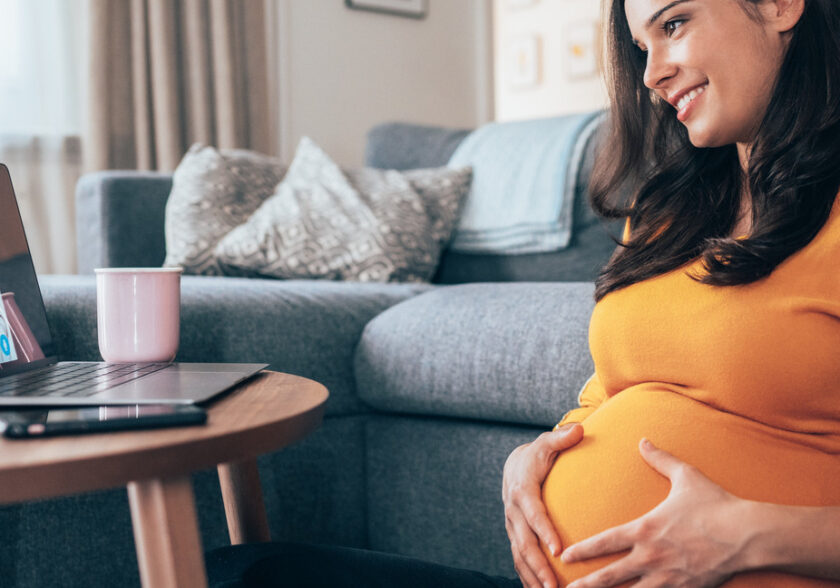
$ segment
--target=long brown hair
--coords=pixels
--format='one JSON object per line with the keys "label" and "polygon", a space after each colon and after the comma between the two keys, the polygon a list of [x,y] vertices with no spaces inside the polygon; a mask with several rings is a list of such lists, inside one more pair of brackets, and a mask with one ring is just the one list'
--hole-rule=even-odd
{"label": "long brown hair", "polygon": [[[611,104],[608,126],[608,149],[602,149],[596,162],[589,191],[593,208],[605,218],[629,218],[633,234],[617,250],[596,281],[596,300],[615,290],[683,266],[690,261],[702,257],[705,273],[694,278],[717,287],[752,283],[770,274],[781,262],[808,244],[825,224],[840,184],[840,0],[806,0],[803,15],[793,31],[773,94],[751,150],[746,178],[752,199],[753,217],[751,236],[740,241],[729,237],[737,221],[744,178],[735,145],[711,148],[694,148],[683,125],[674,116],[672,107],[654,95],[642,82],[647,59],[633,42],[624,10],[624,0],[605,0],[608,42],[606,66]],[[761,0],[738,0],[748,11]]]}

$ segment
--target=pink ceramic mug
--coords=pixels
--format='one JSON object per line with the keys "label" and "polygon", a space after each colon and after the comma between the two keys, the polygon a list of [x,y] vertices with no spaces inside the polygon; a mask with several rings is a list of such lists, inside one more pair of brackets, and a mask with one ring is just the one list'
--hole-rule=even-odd
{"label": "pink ceramic mug", "polygon": [[180,278],[183,268],[95,268],[97,288],[97,317],[99,349],[104,361],[119,363],[152,362],[168,362],[173,360],[178,349],[180,325]]}

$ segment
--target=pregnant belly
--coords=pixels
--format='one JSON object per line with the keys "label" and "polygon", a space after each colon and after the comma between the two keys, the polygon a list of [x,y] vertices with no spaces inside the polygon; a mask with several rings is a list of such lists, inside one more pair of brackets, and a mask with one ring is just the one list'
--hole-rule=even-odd
{"label": "pregnant belly", "polygon": [[[584,422],[585,435],[581,442],[558,458],[543,486],[543,495],[549,514],[566,546],[604,530],[637,518],[653,508],[667,496],[671,483],[645,464],[638,451],[638,443],[643,436],[700,470],[728,491],[743,498],[792,505],[840,505],[840,458],[791,441],[769,427],[709,407],[679,394],[662,388],[638,386],[624,391],[610,399]],[[728,587],[783,587],[840,586],[839,582],[831,582],[778,573],[757,572],[736,575],[724,585]],[[549,558],[563,585],[621,557],[617,555],[568,565],[555,558]]]}

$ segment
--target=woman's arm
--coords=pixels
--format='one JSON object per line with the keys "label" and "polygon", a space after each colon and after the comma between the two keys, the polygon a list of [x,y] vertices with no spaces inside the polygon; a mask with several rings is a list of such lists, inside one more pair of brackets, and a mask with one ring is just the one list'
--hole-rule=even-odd
{"label": "woman's arm", "polygon": [[802,507],[750,502],[746,509],[744,525],[751,538],[739,563],[739,571],[758,569],[771,569],[804,575],[840,580],[840,507]]}
{"label": "woman's arm", "polygon": [[629,523],[605,531],[569,547],[562,555],[563,561],[570,562],[626,551],[625,557],[571,584],[567,588],[607,588],[638,577],[645,587],[718,586],[734,573],[762,569],[767,569],[840,580],[840,507],[808,507],[784,506],[741,499],[725,491],[694,468],[644,440],[640,445],[641,455],[651,467],[669,479],[672,485],[668,497],[649,513]]}

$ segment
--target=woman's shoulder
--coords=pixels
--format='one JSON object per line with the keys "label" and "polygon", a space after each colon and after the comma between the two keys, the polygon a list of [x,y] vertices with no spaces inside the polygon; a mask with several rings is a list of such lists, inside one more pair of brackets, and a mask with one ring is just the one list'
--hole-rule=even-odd
{"label": "woman's shoulder", "polygon": [[[840,260],[840,193],[834,200],[830,213],[826,221],[809,244],[792,256],[791,261],[795,258],[807,263],[801,265],[806,271],[824,273],[830,268],[834,268]],[[833,271],[829,273],[840,275],[839,273]]]}
{"label": "woman's shoulder", "polygon": [[816,236],[814,240],[818,244],[822,243],[826,246],[831,247],[835,247],[840,246],[840,193],[835,198],[827,220]]}

